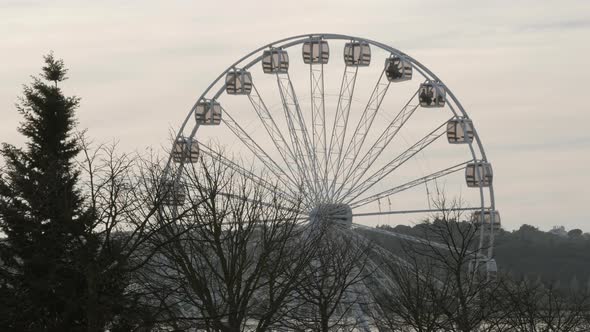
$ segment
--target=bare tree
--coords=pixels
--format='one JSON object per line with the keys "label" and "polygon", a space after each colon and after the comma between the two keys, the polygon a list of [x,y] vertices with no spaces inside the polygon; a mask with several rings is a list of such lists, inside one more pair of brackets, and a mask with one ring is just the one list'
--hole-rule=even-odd
{"label": "bare tree", "polygon": [[436,262],[413,255],[405,255],[405,259],[397,258],[391,258],[384,261],[380,268],[387,277],[389,283],[374,295],[381,310],[374,318],[375,322],[382,330],[393,331],[404,331],[409,328],[417,332],[434,332],[445,328],[448,323],[443,306],[451,291],[450,285],[443,283],[439,278],[440,271],[435,268]]}
{"label": "bare tree", "polygon": [[83,243],[86,250],[79,258],[78,262],[86,274],[87,290],[86,308],[88,324],[88,331],[102,331],[106,328],[113,330],[129,330],[137,328],[150,328],[158,318],[159,307],[157,303],[146,301],[145,288],[137,287],[136,272],[144,267],[160,249],[153,245],[153,238],[175,221],[171,218],[168,223],[154,222],[157,212],[163,206],[162,193],[167,189],[160,185],[161,171],[153,165],[160,165],[162,161],[125,154],[117,154],[115,143],[108,145],[103,144],[95,147],[81,134],[78,139],[83,157],[79,164],[81,171],[81,192],[85,199],[86,208],[93,223],[79,240]]}
{"label": "bare tree", "polygon": [[481,230],[478,225],[469,221],[463,221],[461,210],[463,205],[460,199],[455,199],[448,201],[444,194],[439,194],[435,204],[440,211],[438,216],[429,227],[425,227],[424,237],[429,240],[426,251],[417,250],[424,256],[436,262],[437,269],[441,272],[440,282],[450,287],[449,295],[442,307],[449,324],[446,328],[451,331],[494,331],[497,327],[490,318],[501,316],[502,312],[498,302],[498,284],[495,279],[490,277],[485,269],[487,262],[481,260],[481,255],[487,248],[481,241]]}
{"label": "bare tree", "polygon": [[314,225],[311,230],[323,234],[317,251],[312,260],[302,273],[303,281],[297,291],[297,303],[301,305],[293,312],[295,316],[291,317],[288,327],[298,330],[331,331],[336,330],[341,331],[352,330],[367,323],[362,307],[370,304],[367,295],[368,291],[364,282],[369,276],[372,271],[369,266],[369,257],[372,247],[368,242],[361,239],[352,232],[340,229],[341,225],[328,223]]}
{"label": "bare tree", "polygon": [[588,331],[590,327],[587,316],[590,311],[590,294],[586,291],[575,291],[568,288],[558,289],[555,284],[544,285],[541,281],[531,282],[524,278],[519,281],[507,281],[503,283],[504,309],[511,313],[505,318],[512,331],[533,332],[548,332],[558,331],[563,332]]}
{"label": "bare tree", "polygon": [[[166,304],[171,321],[184,322],[183,328],[194,327],[218,331],[241,331],[247,327],[260,331],[267,330],[283,319],[286,313],[284,305],[292,300],[295,290],[301,283],[300,275],[315,253],[317,238],[316,234],[308,232],[301,226],[298,201],[289,200],[279,194],[279,187],[271,188],[227,166],[223,160],[214,156],[202,156],[196,164],[184,165],[182,187],[185,192],[185,200],[174,207],[159,209],[157,218],[166,224],[154,243],[162,249],[155,259],[150,262],[142,274],[145,283],[156,289],[172,291],[169,296],[161,296]],[[172,226],[167,220],[175,220]]]}
{"label": "bare tree", "polygon": [[492,331],[498,328],[497,321],[489,318],[503,315],[497,302],[497,292],[498,284],[481,271],[480,252],[486,248],[480,248],[480,229],[476,224],[462,220],[462,203],[460,199],[448,199],[440,190],[433,203],[439,212],[431,219],[415,227],[421,241],[404,241],[402,258],[404,263],[397,262],[388,265],[388,271],[397,286],[396,298],[381,301],[381,305],[395,314],[384,321],[390,328],[399,323],[419,331]]}
{"label": "bare tree", "polygon": [[439,192],[435,205],[439,211],[432,219],[416,226],[413,230],[420,240],[403,242],[400,259],[393,258],[383,261],[379,268],[388,276],[394,292],[374,296],[382,311],[375,315],[374,320],[380,329],[388,331],[485,331],[493,332],[516,331],[538,332],[569,331],[590,331],[588,318],[590,314],[590,297],[587,291],[562,288],[555,285],[545,286],[539,281],[532,283],[526,280],[514,281],[509,275],[501,274],[495,278],[480,267],[485,267],[486,256],[480,254],[488,249],[480,243],[481,230],[477,224],[463,220],[460,212],[463,206],[460,200],[449,200]]}

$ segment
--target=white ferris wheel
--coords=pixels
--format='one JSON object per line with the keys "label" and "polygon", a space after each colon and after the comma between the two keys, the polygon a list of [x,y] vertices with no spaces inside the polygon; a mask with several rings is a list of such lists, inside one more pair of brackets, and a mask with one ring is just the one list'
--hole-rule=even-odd
{"label": "white ferris wheel", "polygon": [[179,165],[196,161],[197,154],[217,154],[204,143],[212,139],[226,147],[227,154],[238,155],[268,174],[264,179],[227,157],[217,155],[227,166],[250,178],[260,185],[275,189],[274,182],[279,184],[285,199],[303,198],[301,215],[309,221],[328,220],[339,222],[340,230],[351,231],[358,228],[410,241],[425,241],[408,235],[375,228],[378,223],[400,223],[419,219],[438,211],[430,203],[429,190],[440,184],[453,194],[460,195],[467,203],[459,209],[470,213],[480,232],[478,262],[491,276],[498,270],[493,255],[494,233],[500,227],[500,217],[495,207],[492,168],[474,124],[454,94],[433,72],[410,56],[383,43],[347,35],[319,33],[295,36],[276,41],[259,48],[244,56],[221,73],[197,99],[178,131],[169,162]]}

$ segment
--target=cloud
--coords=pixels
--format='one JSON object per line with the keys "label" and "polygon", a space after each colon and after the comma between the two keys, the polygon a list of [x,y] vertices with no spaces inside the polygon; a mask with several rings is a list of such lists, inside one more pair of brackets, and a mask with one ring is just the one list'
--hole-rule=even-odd
{"label": "cloud", "polygon": [[545,31],[582,29],[586,29],[590,28],[590,18],[580,18],[576,19],[573,19],[556,21],[550,22],[536,23],[519,26],[518,30],[527,32],[525,31],[545,32]]}

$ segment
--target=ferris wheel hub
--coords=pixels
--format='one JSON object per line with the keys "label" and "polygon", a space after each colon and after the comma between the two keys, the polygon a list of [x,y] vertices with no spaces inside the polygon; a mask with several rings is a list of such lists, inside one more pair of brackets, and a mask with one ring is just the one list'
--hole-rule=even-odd
{"label": "ferris wheel hub", "polygon": [[332,225],[340,227],[349,228],[352,226],[352,210],[350,206],[346,204],[338,203],[321,203],[311,210],[309,214],[310,219],[312,224],[325,225],[332,226]]}

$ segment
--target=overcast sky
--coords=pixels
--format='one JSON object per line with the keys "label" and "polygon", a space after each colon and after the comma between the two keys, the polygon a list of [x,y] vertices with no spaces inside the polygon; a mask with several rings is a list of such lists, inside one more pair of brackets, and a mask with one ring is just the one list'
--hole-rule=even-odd
{"label": "overcast sky", "polygon": [[316,32],[344,33],[377,40],[406,52],[430,68],[451,88],[474,120],[494,168],[496,197],[504,226],[510,230],[528,222],[546,230],[557,224],[590,232],[590,111],[589,107],[590,1],[518,1],[396,1],[392,0],[374,1],[208,1],[52,1],[0,0],[0,141],[20,144],[22,139],[15,130],[20,118],[14,106],[24,84],[30,82],[30,75],[38,73],[42,63],[42,55],[52,50],[68,64],[70,80],[64,86],[66,93],[81,96],[82,102],[78,115],[80,126],[98,141],[119,140],[121,149],[130,151],[166,145],[170,128],[177,128],[196,99],[212,80],[232,62],[249,51],[271,41],[297,34]]}

